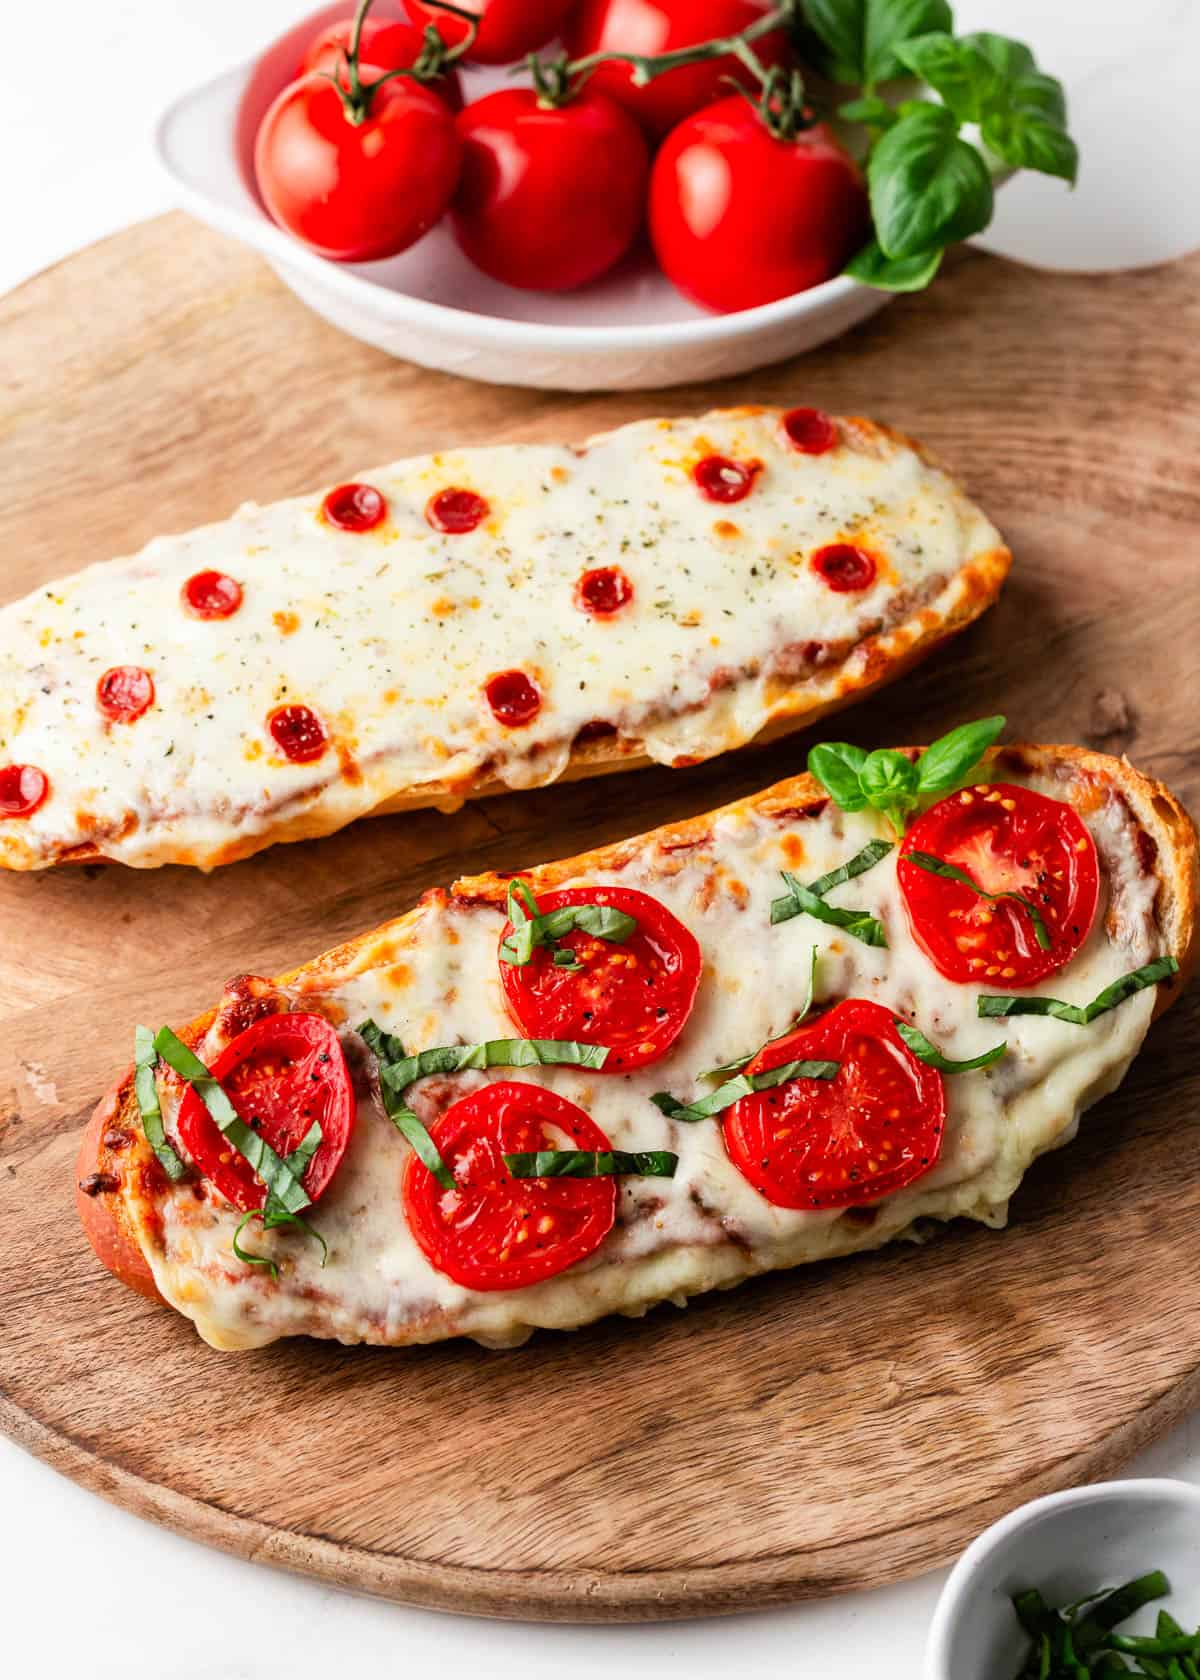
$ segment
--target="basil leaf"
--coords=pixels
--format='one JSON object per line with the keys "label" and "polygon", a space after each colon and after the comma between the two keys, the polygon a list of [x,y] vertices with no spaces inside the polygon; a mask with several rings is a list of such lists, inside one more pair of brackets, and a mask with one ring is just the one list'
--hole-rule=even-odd
{"label": "basil leaf", "polygon": [[829,905],[814,891],[802,883],[792,872],[782,871],[783,878],[789,890],[787,896],[773,901],[771,907],[771,922],[775,924],[798,914],[804,913],[825,924],[837,927],[867,945],[887,948],[887,939],[882,923],[865,911],[846,909]]}
{"label": "basil leaf", "polygon": [[1036,110],[1022,103],[1023,93],[1019,90],[1008,110],[986,114],[981,125],[981,135],[987,148],[1015,168],[1028,168],[1075,184],[1078,176],[1079,155],[1076,143],[1062,127],[1041,117]]}
{"label": "basil leaf", "polygon": [[406,1054],[402,1042],[398,1037],[383,1030],[373,1020],[367,1019],[357,1029],[359,1035],[375,1055],[380,1064],[398,1062],[404,1060]]}
{"label": "basil leaf", "polygon": [[443,1160],[427,1129],[416,1114],[404,1103],[402,1095],[386,1082],[384,1055],[398,1050],[397,1064],[405,1060],[401,1040],[381,1030],[373,1020],[367,1020],[358,1027],[359,1035],[376,1054],[379,1066],[381,1096],[385,1112],[441,1186],[449,1191],[455,1188],[455,1178]]}
{"label": "basil leaf", "polygon": [[876,236],[883,251],[891,258],[912,257],[969,237],[988,225],[993,211],[993,185],[982,154],[958,135],[958,119],[946,107],[929,104],[912,107],[878,141],[868,163],[868,186]]}
{"label": "basil leaf", "polygon": [[[1032,53],[1024,44],[996,34],[981,32],[963,37],[955,44],[962,63],[969,64],[977,85],[978,101],[973,111],[960,110],[949,97],[946,102],[967,120],[979,121],[984,144],[998,157],[1015,167],[1028,167],[1074,183],[1078,169],[1078,150],[1067,132],[1067,107],[1062,85],[1053,77],[1038,70]],[[929,76],[925,77],[946,99],[946,92]]]}
{"label": "basil leaf", "polygon": [[[811,948],[811,957],[805,997],[801,1007],[795,1015],[787,1032],[795,1031],[802,1023],[810,1012],[813,1005],[818,957],[818,951],[815,945]],[[758,1050],[701,1073],[700,1079],[724,1078],[729,1075],[741,1072],[765,1046],[760,1046]],[[777,1034],[766,1042],[785,1035]]]}
{"label": "basil leaf", "polygon": [[866,796],[861,787],[860,776],[868,755],[865,750],[849,743],[820,743],[810,750],[807,761],[808,772],[825,788],[839,808],[847,812],[856,812],[863,809],[867,803]]}
{"label": "basil leaf", "polygon": [[927,32],[952,29],[953,19],[949,0],[867,0],[864,65],[867,83],[875,83],[902,75],[905,66],[896,52],[901,42]]}
{"label": "basil leaf", "polygon": [[944,103],[961,121],[979,123],[990,101],[994,100],[1009,74],[995,64],[977,42],[968,37],[958,39],[946,32],[936,31],[905,41],[896,48],[897,57],[936,92]]}
{"label": "basil leaf", "polygon": [[951,730],[928,747],[918,762],[918,785],[921,792],[945,791],[953,788],[978,762],[1003,731],[1007,721],[1004,716],[998,715],[974,721]]}
{"label": "basil leaf", "polygon": [[852,858],[809,884],[808,890],[822,897],[834,888],[867,872],[891,852],[894,848],[893,842],[874,838]]}
{"label": "basil leaf", "polygon": [[457,1046],[434,1047],[379,1067],[381,1083],[400,1095],[415,1081],[428,1075],[499,1066],[516,1067],[535,1065],[576,1065],[590,1070],[604,1067],[609,1053],[608,1047],[571,1041],[502,1039]]}
{"label": "basil leaf", "polygon": [[905,855],[905,860],[924,871],[955,882],[968,888],[979,897],[994,902],[1009,900],[1021,906],[1031,919],[1037,943],[1042,950],[1051,950],[1052,941],[1040,911],[1032,901],[1015,891],[1008,891],[995,894],[982,889],[966,872],[945,861],[918,850],[912,850]]}
{"label": "basil leaf", "polygon": [[886,291],[901,293],[921,291],[930,283],[940,266],[944,252],[941,248],[903,258],[892,258],[885,255],[877,240],[873,239],[850,260],[843,272],[861,283]]}
{"label": "basil leaf", "polygon": [[1121,977],[1103,990],[1088,1005],[1080,1006],[1043,996],[1000,995],[980,994],[976,1008],[980,1018],[999,1018],[1025,1015],[1054,1017],[1076,1025],[1088,1025],[1100,1015],[1113,1009],[1132,995],[1169,977],[1178,971],[1178,961],[1172,956],[1165,956]]}
{"label": "basil leaf", "polygon": [[158,1096],[155,1073],[158,1057],[152,1032],[143,1025],[135,1028],[135,1064],[134,1087],[144,1134],[148,1143],[167,1176],[173,1182],[178,1182],[186,1173],[186,1165],[167,1139]]}
{"label": "basil leaf", "polygon": [[916,803],[918,783],[917,767],[903,754],[891,749],[877,749],[868,756],[861,773],[861,784],[871,805],[885,813],[898,832],[903,834],[903,817]]}
{"label": "basil leaf", "polygon": [[843,121],[881,128],[889,127],[897,118],[896,110],[885,99],[872,95],[849,100],[838,107],[837,114]]}
{"label": "basil leaf", "polygon": [[679,1156],[668,1151],[632,1152],[611,1150],[605,1151],[550,1150],[507,1154],[502,1157],[513,1178],[522,1179],[557,1177],[588,1178],[627,1175],[659,1177],[674,1177]]}
{"label": "basil leaf", "polygon": [[267,1190],[288,1213],[298,1213],[311,1204],[311,1199],[304,1190],[299,1177],[265,1140],[242,1121],[220,1084],[195,1054],[166,1026],[156,1033],[153,1043],[158,1056],[191,1085],[224,1137],[250,1165],[264,1184]]}
{"label": "basil leaf", "polygon": [[1023,43],[991,32],[979,31],[961,37],[961,42],[984,56],[1002,79],[1008,81],[1035,70],[1034,56],[1030,48]]}
{"label": "basil leaf", "polygon": [[805,0],[803,15],[809,30],[822,48],[820,69],[836,81],[869,85],[896,76],[903,70],[894,50],[900,41],[930,31],[952,28],[952,17],[948,0]]}
{"label": "basil leaf", "polygon": [[789,1081],[795,1078],[834,1079],[841,1064],[833,1061],[813,1060],[795,1060],[754,1075],[739,1074],[708,1095],[689,1104],[683,1103],[668,1092],[653,1093],[650,1100],[669,1118],[678,1121],[692,1123],[713,1117],[745,1096]]}
{"label": "basil leaf", "polygon": [[921,1032],[899,1018],[894,1018],[897,1032],[905,1044],[916,1057],[943,1074],[957,1074],[989,1066],[1004,1056],[1008,1048],[1007,1042],[1003,1042],[974,1058],[962,1061],[955,1061],[948,1058]]}
{"label": "basil leaf", "polygon": [[[571,953],[563,963],[554,948],[557,940],[576,929],[612,943],[625,943],[637,929],[637,919],[609,905],[593,904],[567,906],[541,914],[525,884],[510,881],[507,909],[514,931],[502,942],[499,954],[501,959],[515,966],[523,966],[531,960],[533,951],[538,945],[551,949],[556,966],[582,967]],[[519,885],[524,891],[533,913],[527,917],[516,899],[513,889]]]}
{"label": "basil leaf", "polygon": [[[279,1268],[273,1259],[242,1248],[239,1240],[246,1225],[254,1219],[261,1219],[264,1229],[273,1229],[283,1225],[291,1225],[297,1227],[320,1244],[322,1251],[321,1266],[323,1270],[328,1262],[328,1245],[322,1234],[306,1220],[285,1210],[269,1198],[264,1209],[251,1209],[239,1222],[232,1240],[232,1252],[236,1258],[247,1264],[267,1267],[272,1279],[278,1280]],[[291,1161],[298,1151],[293,1151],[287,1160]],[[317,1143],[321,1141],[318,1127]]]}

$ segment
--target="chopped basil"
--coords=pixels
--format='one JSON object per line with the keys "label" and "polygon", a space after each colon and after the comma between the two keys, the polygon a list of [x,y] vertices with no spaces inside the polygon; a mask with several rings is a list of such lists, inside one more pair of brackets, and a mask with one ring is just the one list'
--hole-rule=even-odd
{"label": "chopped basil", "polygon": [[979,1017],[998,1018],[1025,1015],[1048,1016],[1081,1026],[1089,1024],[1100,1015],[1113,1009],[1132,995],[1169,977],[1178,971],[1178,963],[1173,956],[1164,956],[1119,978],[1103,990],[1088,1005],[1080,1006],[1043,996],[979,995],[977,1008]]}
{"label": "chopped basil", "polygon": [[536,900],[525,882],[514,879],[509,884],[506,909],[513,931],[501,944],[499,956],[513,966],[523,966],[529,962],[536,947],[543,946],[549,950],[556,965],[572,969],[582,967],[571,951],[560,952],[555,943],[570,932],[579,930],[609,942],[624,943],[638,929],[636,919],[606,904],[568,905],[544,914],[538,911]]}
{"label": "chopped basil", "polygon": [[1052,941],[1042,916],[1036,905],[1023,895],[1012,891],[992,893],[980,887],[966,872],[943,860],[918,850],[912,850],[905,855],[905,860],[924,871],[967,887],[979,897],[994,902],[1008,900],[1017,903],[1027,912],[1033,926],[1037,943],[1042,950],[1050,950]]}
{"label": "chopped basil", "polygon": [[810,884],[808,890],[822,897],[834,888],[870,870],[895,848],[893,842],[876,839],[871,841],[858,853],[844,864],[838,866]]}
{"label": "chopped basil", "polygon": [[957,1074],[989,1066],[1005,1055],[1008,1048],[1007,1042],[1003,1042],[969,1060],[955,1061],[948,1058],[921,1032],[899,1018],[894,1018],[897,1032],[910,1051],[919,1059],[943,1074]]}
{"label": "chopped basil", "polygon": [[[809,1014],[813,1004],[818,956],[817,946],[812,946],[806,993],[801,1007],[794,1017],[788,1032],[795,1031]],[[758,1050],[701,1073],[699,1077],[703,1079],[722,1078],[742,1071],[759,1052]],[[768,1042],[783,1035],[774,1035]]]}
{"label": "chopped basil", "polygon": [[801,883],[792,872],[782,871],[782,875],[788,890],[788,894],[771,902],[770,921],[774,925],[803,913],[825,924],[839,928],[867,945],[887,948],[887,939],[882,923],[867,912],[846,909],[829,905],[811,888]]}
{"label": "chopped basil", "polygon": [[167,1139],[158,1097],[155,1070],[158,1060],[153,1034],[144,1025],[135,1028],[135,1064],[134,1087],[144,1134],[154,1154],[170,1180],[177,1183],[187,1171],[185,1164]]}
{"label": "chopped basil", "polygon": [[590,1069],[603,1068],[609,1053],[608,1047],[571,1041],[516,1039],[500,1039],[465,1045],[434,1047],[415,1054],[380,1063],[380,1081],[400,1095],[416,1080],[434,1074],[498,1066],[519,1067],[534,1065],[572,1065]]}
{"label": "chopped basil", "polygon": [[[385,1068],[395,1063],[406,1061],[401,1041],[393,1035],[385,1033],[373,1020],[367,1020],[358,1027],[359,1035],[376,1055],[379,1062],[380,1089],[385,1112],[441,1186],[447,1190],[455,1189],[455,1180],[428,1131],[417,1115],[404,1103],[402,1092],[398,1092],[385,1081]],[[392,1059],[385,1063],[385,1056]]]}
{"label": "chopped basil", "polygon": [[554,1177],[590,1178],[622,1175],[673,1177],[678,1163],[678,1155],[668,1151],[631,1152],[612,1150],[604,1151],[549,1150],[545,1151],[505,1154],[503,1158],[506,1166],[514,1178],[523,1179]]}
{"label": "chopped basil", "polygon": [[712,1118],[745,1096],[799,1078],[830,1080],[836,1076],[841,1064],[834,1061],[810,1060],[795,1060],[754,1075],[739,1074],[708,1095],[690,1104],[683,1103],[668,1092],[653,1093],[651,1099],[664,1115],[673,1120],[690,1123]]}
{"label": "chopped basil", "polygon": [[[242,1121],[222,1087],[196,1055],[167,1027],[162,1027],[154,1037],[153,1044],[157,1055],[192,1086],[224,1137],[251,1166],[265,1185],[270,1199],[284,1212],[295,1215],[311,1204],[311,1199],[303,1189],[301,1176],[312,1154],[310,1150],[299,1173],[261,1137]],[[311,1129],[300,1147],[304,1149],[312,1135]],[[319,1144],[320,1127],[314,1122]]]}
{"label": "chopped basil", "polygon": [[[319,1243],[322,1249],[321,1269],[326,1266],[328,1259],[328,1246],[322,1234],[297,1214],[289,1213],[269,1198],[264,1209],[250,1209],[239,1222],[232,1240],[232,1252],[237,1259],[247,1264],[266,1267],[272,1279],[278,1279],[279,1267],[272,1258],[243,1249],[239,1239],[247,1224],[256,1219],[261,1219],[264,1229],[269,1230],[284,1225],[296,1226]],[[286,1158],[291,1163],[306,1145],[302,1144]],[[315,1147],[319,1146],[320,1137],[319,1131]]]}

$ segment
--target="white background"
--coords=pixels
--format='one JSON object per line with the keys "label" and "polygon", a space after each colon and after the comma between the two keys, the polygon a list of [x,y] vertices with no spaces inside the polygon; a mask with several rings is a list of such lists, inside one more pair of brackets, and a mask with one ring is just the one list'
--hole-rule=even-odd
{"label": "white background", "polygon": [[[652,1675],[724,1680],[735,1665],[765,1677],[915,1677],[941,1575],[886,1590],[720,1622],[600,1630],[493,1624],[395,1609],[237,1561],[165,1533],[97,1500],[0,1440],[0,1668],[15,1675],[81,1673],[93,1680],[311,1680],[439,1669],[529,1680]],[[0,0],[0,292],[94,238],[167,207],[170,194],[153,161],[148,135],[155,113],[177,93],[245,56],[310,8],[301,0],[64,0],[55,5]],[[1027,260],[1065,268],[1119,267],[1166,260],[1200,244],[1200,0],[957,0],[959,27],[987,27],[1028,40],[1045,66],[1066,80],[1085,167],[1075,194],[1050,181],[1020,179],[1005,191],[987,244]],[[1135,1463],[1134,1473],[1180,1475],[1200,1483],[1200,1419],[1193,1419]]]}

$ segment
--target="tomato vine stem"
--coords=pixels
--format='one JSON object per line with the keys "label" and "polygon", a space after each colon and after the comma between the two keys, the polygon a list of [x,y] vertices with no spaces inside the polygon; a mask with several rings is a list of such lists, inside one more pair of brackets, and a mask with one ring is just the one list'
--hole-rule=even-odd
{"label": "tomato vine stem", "polygon": [[360,74],[361,42],[363,28],[374,0],[359,0],[355,13],[349,48],[342,53],[349,85],[344,88],[338,74],[321,73],[333,84],[341,99],[345,116],[352,125],[359,126],[369,117],[373,95],[384,83],[400,78],[412,79],[422,84],[432,83],[470,50],[478,33],[479,14],[465,10],[447,0],[434,0],[435,5],[468,24],[467,33],[456,46],[447,45],[434,23],[427,24],[420,53],[412,65],[388,71],[370,83],[363,83]]}

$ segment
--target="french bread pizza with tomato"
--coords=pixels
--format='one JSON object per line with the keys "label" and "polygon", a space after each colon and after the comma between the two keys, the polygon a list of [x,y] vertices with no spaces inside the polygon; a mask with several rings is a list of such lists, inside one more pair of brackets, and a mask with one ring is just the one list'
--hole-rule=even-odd
{"label": "french bread pizza with tomato", "polygon": [[993,603],[1011,560],[995,528],[927,452],[891,430],[863,419],[836,420],[814,409],[741,408],[688,419],[639,421],[578,447],[527,445],[449,451],[400,462],[311,496],[241,511],[226,522],[153,542],[136,557],[95,566],[0,609],[0,865],[20,870],[104,858],[142,867],[181,862],[209,869],[279,842],[330,833],[362,815],[428,805],[451,809],[472,797],[645,763],[690,764],[762,736],[800,726],[893,678]]}
{"label": "french bread pizza with tomato", "polygon": [[1122,761],[1073,747],[995,746],[1002,718],[965,725],[925,750],[864,752],[842,743],[814,748],[809,772],[720,810],[510,878],[485,874],[427,894],[412,911],[274,981],[242,975],[184,1032],[138,1027],[135,1067],[99,1105],[81,1146],[79,1213],[99,1257],[128,1285],[177,1307],[214,1347],[240,1350],[298,1334],[393,1346],[463,1335],[490,1346],[517,1345],[536,1327],[574,1328],[612,1311],[632,1315],[779,1267],[867,1250],[960,1216],[998,1227],[1029,1164],[1074,1135],[1082,1111],[1120,1082],[1154,1017],[1176,994],[1196,956],[1197,847],[1192,823],[1170,792]]}

